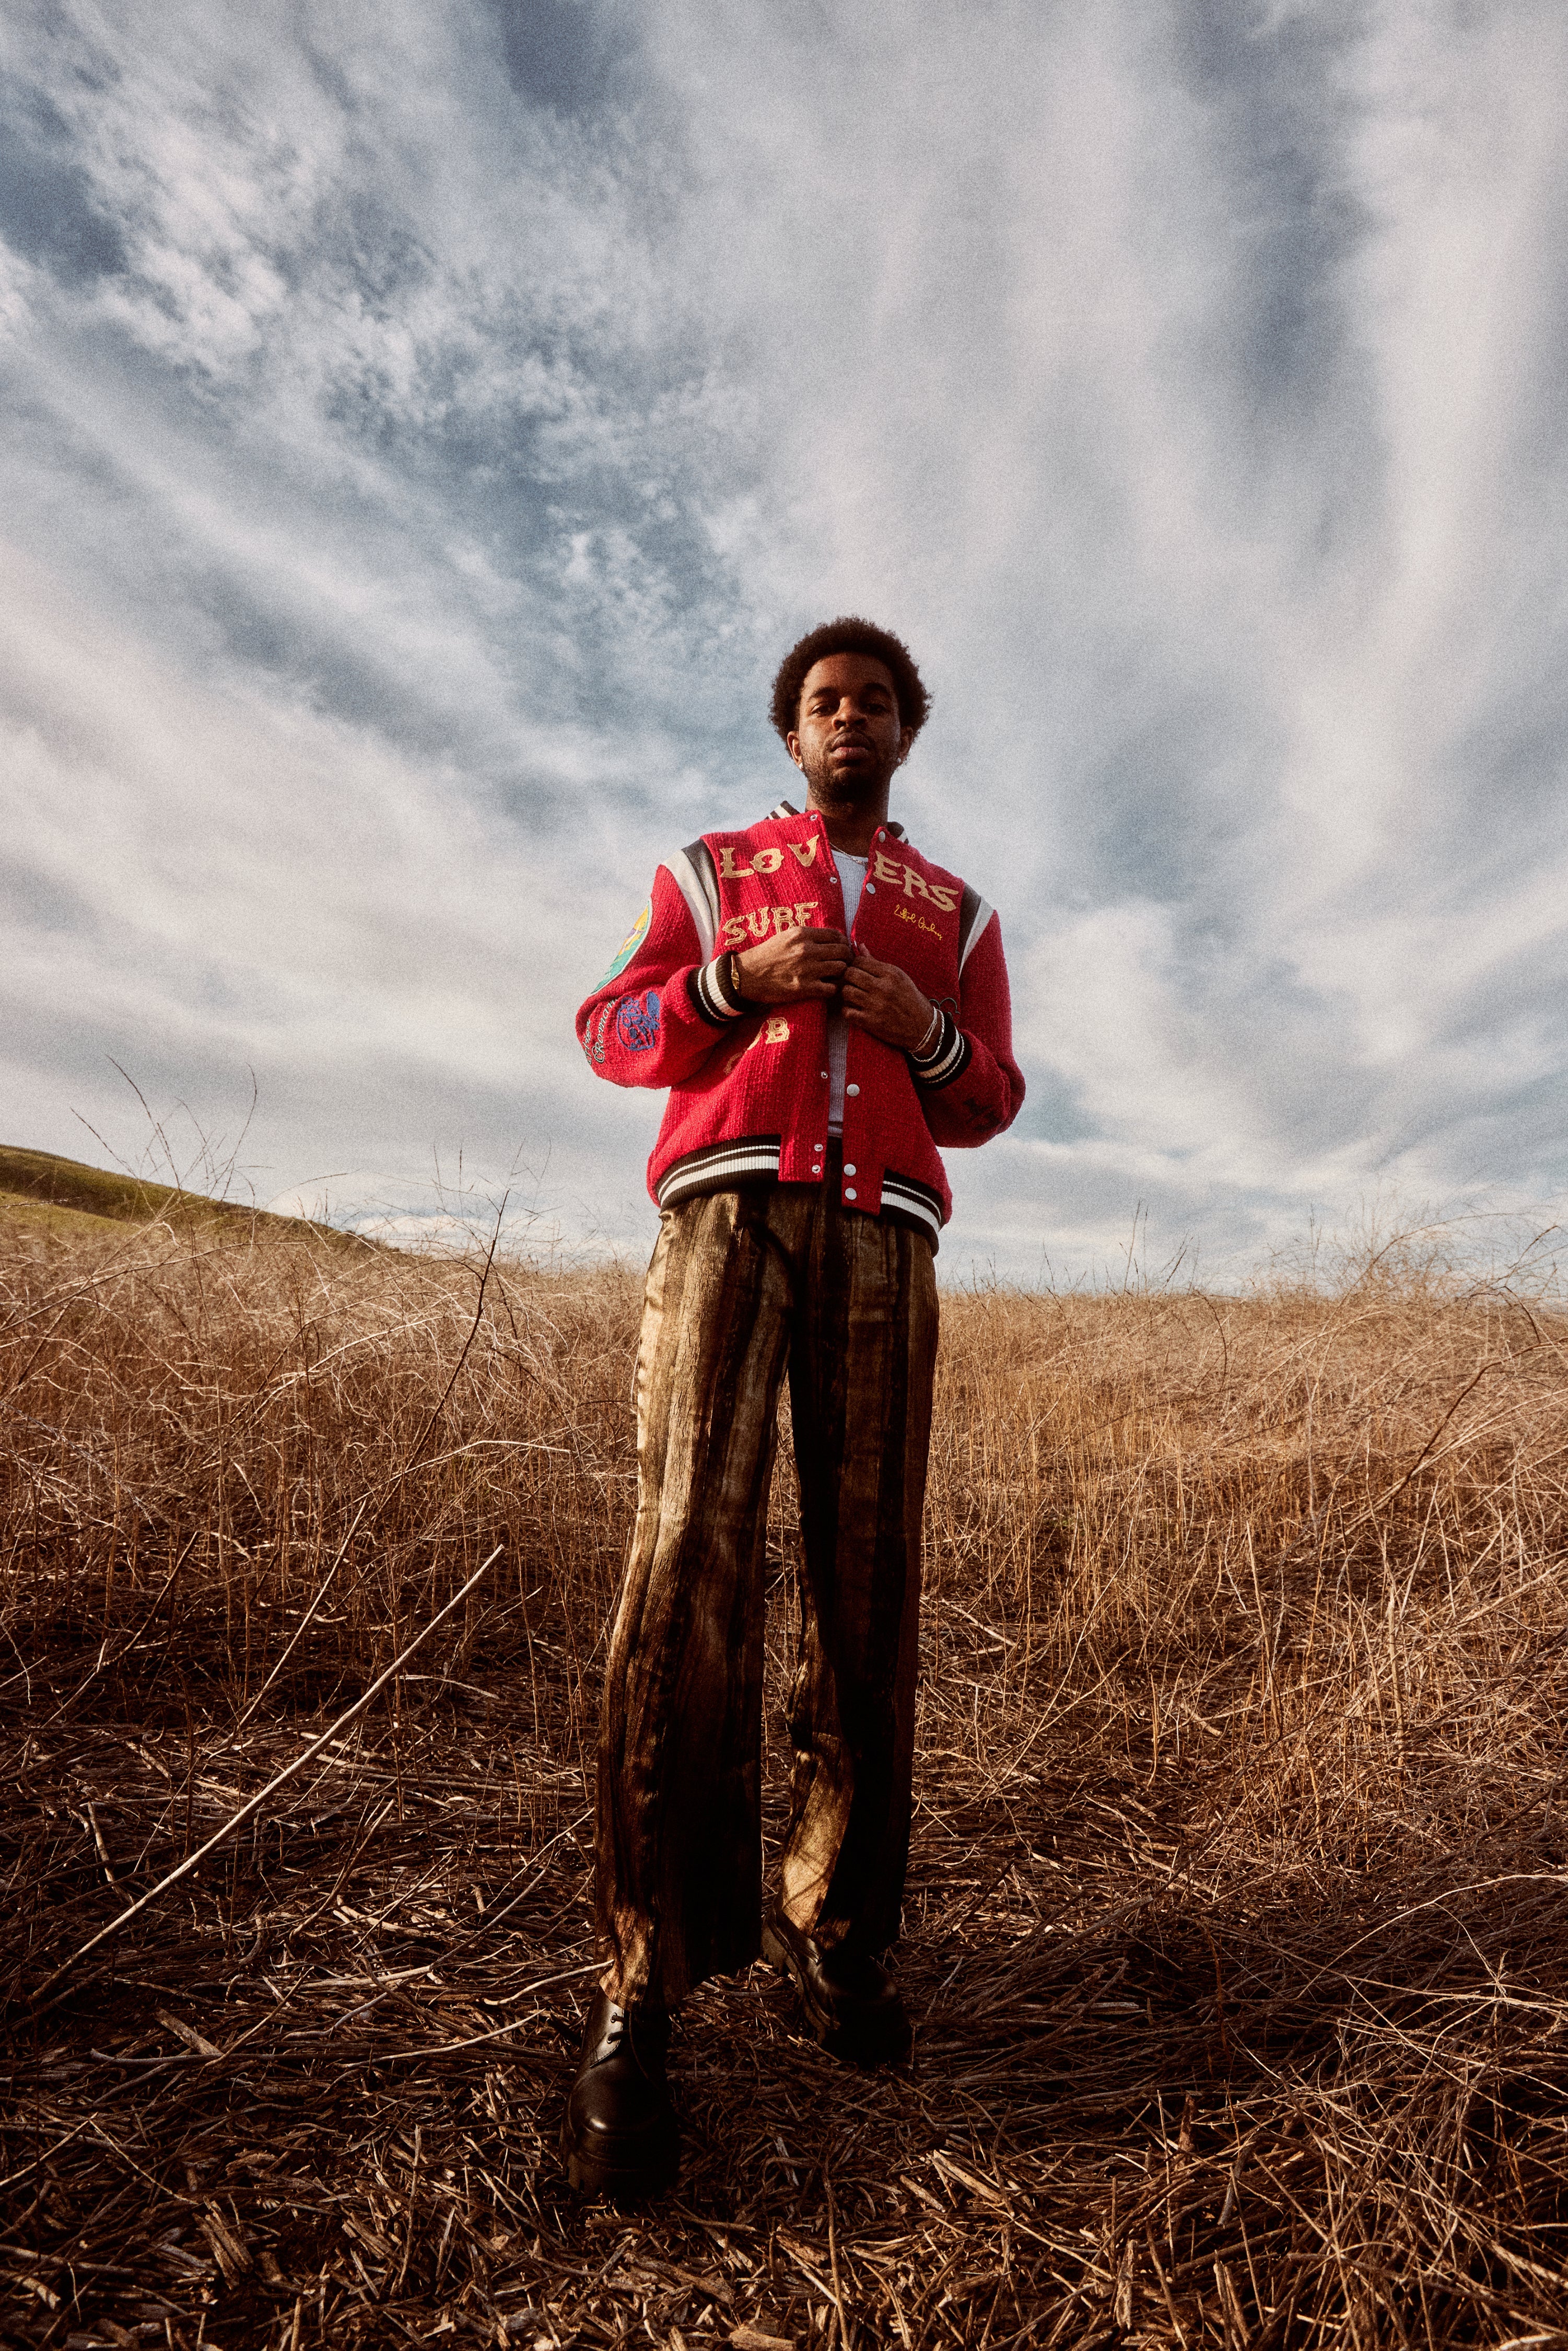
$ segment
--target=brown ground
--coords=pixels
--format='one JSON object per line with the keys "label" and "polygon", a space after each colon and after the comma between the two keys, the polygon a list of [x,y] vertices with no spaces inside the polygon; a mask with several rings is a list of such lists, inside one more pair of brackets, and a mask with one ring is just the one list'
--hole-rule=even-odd
{"label": "brown ground", "polygon": [[[112,1228],[35,1221],[0,1227],[0,1696],[13,1761],[0,1803],[0,1980],[11,2020],[0,2138],[0,2336],[14,2344],[1568,2344],[1568,1820],[1563,1816],[1565,1328],[1556,1316],[1385,1258],[1329,1291],[1282,1288],[1249,1298],[950,1296],[934,1475],[918,1811],[901,1971],[918,2024],[908,2070],[848,2074],[796,2036],[789,2001],[765,1974],[708,1987],[681,2018],[673,2058],[686,2147],[678,2196],[640,2213],[580,2204],[567,2192],[553,2143],[589,1976],[587,1782],[600,1636],[629,1521],[634,1280],[493,1270],[476,1318],[479,1273],[242,1224]],[[72,1956],[302,1752],[501,1541],[489,1574],[382,1695],[207,1861],[86,1958]],[[774,1701],[789,1651],[789,1490],[776,1492]]]}

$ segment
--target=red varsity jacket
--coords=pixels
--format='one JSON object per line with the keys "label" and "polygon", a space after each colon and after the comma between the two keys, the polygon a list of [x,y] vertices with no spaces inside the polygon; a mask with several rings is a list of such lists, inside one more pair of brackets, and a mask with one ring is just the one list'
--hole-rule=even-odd
{"label": "red varsity jacket", "polygon": [[[843,900],[823,818],[784,803],[747,829],[706,834],[658,868],[651,897],[605,975],[578,1012],[577,1034],[592,1068],[616,1083],[671,1089],[648,1173],[649,1192],[662,1209],[691,1196],[761,1182],[821,1183],[829,1175],[827,1005],[752,1008],[736,1002],[727,982],[728,954],[796,924],[843,928]],[[951,1213],[951,1194],[936,1145],[977,1146],[1009,1125],[1023,1100],[1024,1082],[1012,1053],[1009,986],[996,912],[959,878],[927,860],[890,823],[874,839],[852,937],[875,957],[900,966],[943,1011],[942,1033],[922,1061],[851,1028],[848,1038],[841,1183],[842,1202],[853,1211],[896,1217],[936,1238]]]}

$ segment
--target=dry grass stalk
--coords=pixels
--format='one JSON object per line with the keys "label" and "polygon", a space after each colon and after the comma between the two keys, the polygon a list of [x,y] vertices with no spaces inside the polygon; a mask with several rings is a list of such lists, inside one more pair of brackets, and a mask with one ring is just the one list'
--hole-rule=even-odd
{"label": "dry grass stalk", "polygon": [[[335,1251],[307,1235],[160,1229],[0,1235],[0,1698],[14,1735],[0,1832],[6,1898],[0,1956],[14,2018],[53,1968],[202,1842],[372,1681],[498,1541],[505,1562],[416,1662],[224,1850],[85,1964],[65,2005],[12,2035],[4,2117],[0,2328],[16,2344],[534,2343],[1385,2346],[1568,2342],[1568,1884],[1561,1795],[1567,1682],[1563,1322],[1385,1264],[1331,1294],[1283,1287],[1246,1299],[950,1296],[932,1489],[920,1799],[902,1967],[920,2027],[907,2072],[850,2075],[795,2037],[788,2002],[761,1978],[706,1987],[681,2021],[674,2065],[689,2130],[679,2198],[644,2213],[580,2206],[566,2191],[552,2144],[589,1971],[587,1789],[600,1638],[629,1521],[635,1281],[615,1271],[569,1277],[442,1263]],[[780,1473],[770,1552],[788,1586],[793,1498]],[[780,1690],[789,1629],[780,1608],[769,1672]]]}

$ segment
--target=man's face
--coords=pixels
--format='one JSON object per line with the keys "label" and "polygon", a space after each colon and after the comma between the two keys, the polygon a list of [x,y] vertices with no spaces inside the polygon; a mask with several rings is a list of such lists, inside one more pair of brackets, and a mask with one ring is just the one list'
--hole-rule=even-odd
{"label": "man's face", "polygon": [[913,741],[913,731],[901,726],[893,676],[884,664],[864,653],[842,653],[825,656],[810,668],[802,685],[797,726],[787,738],[790,753],[805,775],[816,805],[852,807],[884,792],[890,777]]}

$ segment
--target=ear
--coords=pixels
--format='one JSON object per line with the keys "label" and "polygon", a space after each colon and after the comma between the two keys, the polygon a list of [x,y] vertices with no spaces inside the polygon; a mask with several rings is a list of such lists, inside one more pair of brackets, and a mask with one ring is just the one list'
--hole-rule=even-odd
{"label": "ear", "polygon": [[901,745],[895,764],[901,767],[907,758],[915,738],[914,729],[907,727],[901,729]]}
{"label": "ear", "polygon": [[798,768],[803,770],[804,765],[798,735],[792,731],[786,737],[786,742],[790,757]]}

